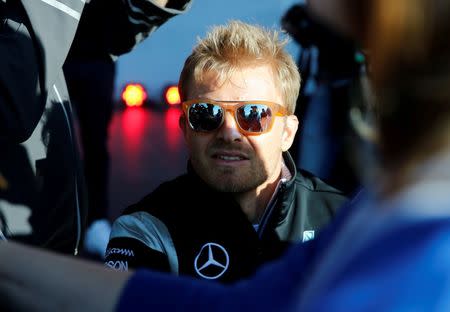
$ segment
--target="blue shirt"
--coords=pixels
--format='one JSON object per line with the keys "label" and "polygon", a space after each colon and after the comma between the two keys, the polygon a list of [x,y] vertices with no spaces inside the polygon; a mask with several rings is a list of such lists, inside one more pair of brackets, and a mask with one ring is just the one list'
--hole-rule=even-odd
{"label": "blue shirt", "polygon": [[162,311],[331,311],[450,311],[450,212],[450,184],[445,181],[428,181],[411,187],[389,202],[382,202],[363,196],[349,204],[331,226],[313,241],[293,247],[282,259],[267,266],[257,273],[252,279],[228,286],[142,271],[136,272],[125,287],[118,305],[118,311],[137,311],[141,310]]}

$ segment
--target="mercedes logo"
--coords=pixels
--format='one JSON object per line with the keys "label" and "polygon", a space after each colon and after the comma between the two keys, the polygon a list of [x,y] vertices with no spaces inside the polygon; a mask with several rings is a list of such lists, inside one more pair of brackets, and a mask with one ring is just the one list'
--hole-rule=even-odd
{"label": "mercedes logo", "polygon": [[224,247],[218,244],[210,242],[203,245],[195,259],[194,264],[195,269],[198,275],[206,279],[217,279],[225,273],[228,268],[229,264],[229,257],[227,252]]}

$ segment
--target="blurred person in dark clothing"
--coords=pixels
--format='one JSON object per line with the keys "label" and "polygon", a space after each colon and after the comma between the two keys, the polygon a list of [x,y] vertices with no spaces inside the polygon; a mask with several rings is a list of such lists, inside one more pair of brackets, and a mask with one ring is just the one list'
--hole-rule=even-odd
{"label": "blurred person in dark clothing", "polygon": [[[92,0],[86,3],[74,40],[64,65],[64,70],[70,97],[76,111],[80,128],[83,166],[87,188],[88,213],[87,218],[87,230],[85,235],[84,246],[85,251],[91,255],[99,257],[104,256],[109,238],[111,227],[108,217],[108,210],[109,206],[108,197],[109,174],[108,127],[112,116],[114,103],[114,89],[116,66],[116,57],[110,53],[111,43],[117,33],[111,29],[111,21],[120,20],[120,12],[107,0]],[[167,12],[153,12],[148,15],[147,27],[142,20],[140,26],[143,30],[153,23],[161,23],[166,13],[177,13],[176,10],[182,10],[189,1],[184,0],[180,1],[169,1]],[[130,7],[137,2],[129,2]],[[142,7],[150,7],[150,2]],[[162,1],[161,5],[168,1]],[[134,8],[139,9],[139,5]]]}
{"label": "blurred person in dark clothing", "polygon": [[298,59],[298,65],[301,71],[305,73],[304,77],[305,85],[299,96],[296,114],[300,121],[301,128],[296,137],[291,150],[297,165],[315,174],[329,183],[348,194],[352,194],[360,184],[359,177],[351,163],[351,158],[349,150],[351,126],[348,116],[348,111],[351,104],[352,90],[360,77],[363,66],[355,59],[358,51],[355,43],[332,29],[309,13],[305,4],[299,3],[291,7],[285,14],[282,19],[283,28],[289,33],[300,46],[300,53]]}
{"label": "blurred person in dark clothing", "polygon": [[[75,34],[86,1],[69,0],[63,2],[42,0],[1,0],[0,5],[0,169],[9,187],[0,189],[0,212],[5,224],[3,228],[5,237],[68,254],[77,254],[83,237],[87,212],[86,197],[83,174],[78,157],[71,107],[62,68]],[[115,0],[107,2],[107,10],[98,13],[105,24],[101,27],[102,35],[98,37],[107,52],[115,58],[129,51],[164,22],[187,9],[188,1],[146,0],[129,1]]]}
{"label": "blurred person in dark clothing", "polygon": [[111,7],[109,1],[99,0],[94,0],[86,3],[75,37],[64,66],[64,72],[68,87],[70,98],[75,109],[80,130],[82,150],[82,157],[87,189],[87,196],[89,208],[87,218],[87,231],[84,237],[84,250],[91,255],[103,257],[109,237],[111,228],[108,218],[108,191],[109,175],[108,128],[112,116],[114,103],[113,99],[116,67],[116,63],[109,51],[108,36],[104,35],[109,32],[111,16]]}
{"label": "blurred person in dark clothing", "polygon": [[86,209],[84,198],[82,174],[79,170],[77,155],[74,151],[74,138],[69,103],[61,68],[70,46],[83,8],[83,2],[73,1],[64,6],[33,0],[13,1],[0,1],[0,151],[0,169],[9,187],[0,190],[0,212],[4,220],[4,233],[6,237],[31,244],[66,253],[76,254],[80,245]]}

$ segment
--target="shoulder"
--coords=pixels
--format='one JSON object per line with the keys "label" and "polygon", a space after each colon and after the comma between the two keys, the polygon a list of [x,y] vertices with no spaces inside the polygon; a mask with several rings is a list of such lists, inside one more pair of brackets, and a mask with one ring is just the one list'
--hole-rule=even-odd
{"label": "shoulder", "polygon": [[298,171],[294,181],[298,200],[305,202],[310,202],[315,211],[318,211],[320,207],[325,207],[328,212],[331,209],[332,214],[334,214],[336,209],[338,208],[348,199],[343,192],[329,185],[309,172],[301,169]]}
{"label": "shoulder", "polygon": [[123,211],[123,215],[130,214],[141,211],[145,211],[157,216],[161,214],[173,213],[173,210],[177,208],[179,204],[188,193],[188,187],[191,185],[190,178],[186,173],[174,179],[161,184],[153,191],[147,195],[138,202],[129,206]]}
{"label": "shoulder", "polygon": [[155,250],[162,251],[163,247],[162,241],[171,241],[169,230],[165,224],[157,218],[148,213],[143,211],[139,211],[131,214],[121,216],[113,223],[110,236],[110,240],[119,237],[126,237],[136,239]]}
{"label": "shoulder", "polygon": [[343,192],[329,185],[319,178],[315,176],[311,173],[307,171],[299,168],[297,174],[295,178],[295,184],[299,187],[307,191],[314,192],[321,192],[333,194],[340,195],[344,196]]}
{"label": "shoulder", "polygon": [[146,267],[161,271],[172,272],[178,275],[178,266],[177,253],[171,236],[166,226],[159,220],[146,212],[141,211],[119,217],[113,224],[109,242],[105,257],[106,265],[112,268],[120,270],[128,270],[129,267],[132,268]]}

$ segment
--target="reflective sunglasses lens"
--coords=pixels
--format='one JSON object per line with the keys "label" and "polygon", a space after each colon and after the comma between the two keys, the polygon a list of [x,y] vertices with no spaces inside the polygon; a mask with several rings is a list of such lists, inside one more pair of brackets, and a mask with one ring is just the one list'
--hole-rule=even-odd
{"label": "reflective sunglasses lens", "polygon": [[223,116],[223,111],[221,107],[216,105],[205,103],[195,103],[190,106],[188,112],[188,116],[190,125],[193,130],[198,131],[212,131],[216,129],[221,125]]}
{"label": "reflective sunglasses lens", "polygon": [[271,109],[267,106],[262,104],[247,104],[237,109],[237,120],[241,128],[246,131],[251,132],[258,133],[262,133],[268,130],[272,120],[272,113]]}

